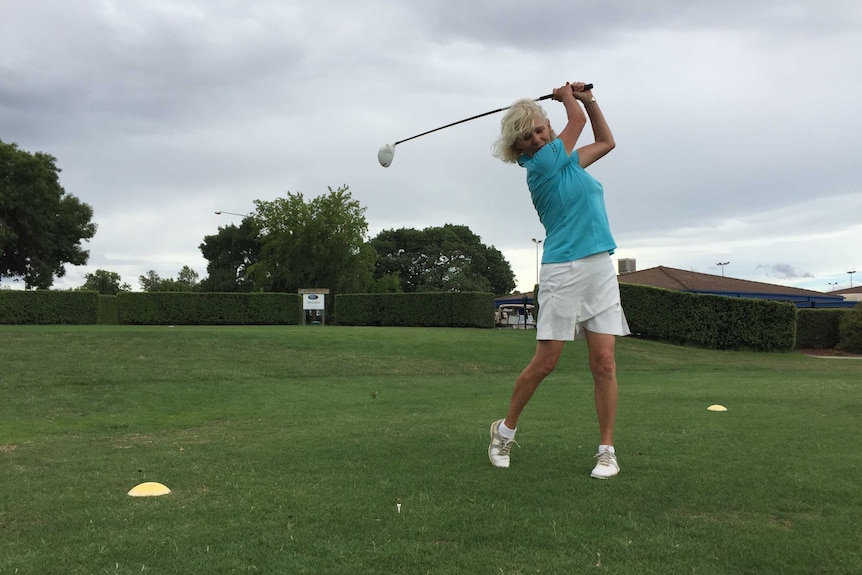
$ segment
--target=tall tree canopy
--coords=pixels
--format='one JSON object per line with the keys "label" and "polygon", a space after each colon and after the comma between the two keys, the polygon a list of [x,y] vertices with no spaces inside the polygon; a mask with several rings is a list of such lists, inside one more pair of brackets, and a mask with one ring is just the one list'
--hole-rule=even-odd
{"label": "tall tree canopy", "polygon": [[353,199],[346,185],[307,201],[301,193],[288,193],[287,197],[269,201],[255,200],[256,209],[255,220],[260,228],[261,254],[258,262],[250,266],[248,272],[258,288],[267,291],[294,292],[301,288],[317,287],[328,288],[338,293],[363,292],[372,284],[375,254],[366,241],[368,226],[365,216],[366,209]]}
{"label": "tall tree canopy", "polygon": [[220,226],[217,234],[205,236],[203,243],[199,247],[204,258],[208,260],[207,271],[208,277],[201,281],[200,288],[205,291],[218,292],[241,292],[254,290],[254,283],[247,273],[248,267],[258,261],[261,249],[259,228],[254,217],[250,215],[244,218],[239,228],[232,224],[223,228]]}
{"label": "tall tree canopy", "polygon": [[89,273],[85,274],[85,282],[79,289],[84,290],[95,291],[104,295],[115,295],[122,291],[131,291],[131,287],[128,283],[123,283],[119,273],[98,269],[93,273]]}
{"label": "tall tree canopy", "polygon": [[177,278],[174,283],[182,287],[181,291],[195,291],[199,284],[199,274],[193,269],[186,265],[178,273]]}
{"label": "tall tree canopy", "polygon": [[184,292],[197,291],[199,284],[198,279],[200,275],[188,266],[184,266],[178,274],[177,279],[169,278],[161,278],[158,273],[153,270],[148,271],[146,275],[139,276],[139,283],[143,291],[148,292]]}
{"label": "tall tree canopy", "polygon": [[65,264],[82,265],[88,261],[89,252],[82,249],[81,242],[94,236],[97,226],[92,222],[93,208],[71,195],[67,195],[59,182],[59,169],[53,156],[39,152],[34,154],[18,149],[17,144],[0,142],[0,277],[23,278],[27,288],[49,288],[56,277],[65,276]]}
{"label": "tall tree canopy", "polygon": [[400,278],[402,291],[407,292],[438,291],[486,291],[501,295],[510,293],[515,287],[514,275],[509,264],[498,249],[481,244],[481,238],[464,226],[447,224],[442,227],[430,227],[420,231],[413,229],[384,230],[370,241],[377,253],[377,262],[374,277],[378,279],[393,275]]}
{"label": "tall tree canopy", "polygon": [[244,219],[240,227],[220,228],[218,235],[206,236],[200,248],[208,263],[209,277],[202,282],[202,289],[214,291],[234,291],[255,290],[279,292],[295,292],[299,289],[313,287],[328,288],[338,293],[364,292],[372,285],[375,253],[366,240],[368,226],[365,216],[366,209],[352,198],[347,185],[334,190],[328,187],[328,193],[307,201],[301,193],[288,193],[286,197],[270,201],[255,200],[256,211]]}
{"label": "tall tree canopy", "polygon": [[155,270],[149,270],[147,274],[139,276],[139,284],[142,290],[146,292],[153,292],[162,291],[161,287],[164,281]]}

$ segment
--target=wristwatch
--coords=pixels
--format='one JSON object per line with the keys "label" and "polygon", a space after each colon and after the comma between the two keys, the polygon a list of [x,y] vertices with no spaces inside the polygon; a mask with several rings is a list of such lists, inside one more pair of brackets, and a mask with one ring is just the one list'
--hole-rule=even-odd
{"label": "wristwatch", "polygon": [[595,97],[593,96],[586,102],[585,102],[586,104],[595,103],[597,101]]}

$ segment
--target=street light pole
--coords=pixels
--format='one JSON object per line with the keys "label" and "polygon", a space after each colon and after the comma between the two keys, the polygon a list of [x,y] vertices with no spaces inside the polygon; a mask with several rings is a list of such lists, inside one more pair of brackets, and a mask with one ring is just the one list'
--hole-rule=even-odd
{"label": "street light pole", "polygon": [[535,238],[532,238],[532,242],[535,244],[536,250],[536,280],[535,285],[539,284],[539,257],[538,253],[539,249],[539,243],[540,245],[544,240],[539,240]]}
{"label": "street light pole", "polygon": [[724,267],[730,263],[729,261],[727,262],[717,262],[716,265],[721,267],[722,278],[723,276],[724,278]]}
{"label": "street light pole", "polygon": [[853,283],[852,278],[854,273],[855,275],[856,271],[856,270],[846,272],[850,275],[850,288],[854,287],[853,286]]}
{"label": "street light pole", "polygon": [[217,215],[227,214],[239,216],[244,217],[246,217],[250,214],[243,214],[227,211],[215,211],[214,213]]}
{"label": "street light pole", "polygon": [[829,286],[830,284],[831,290],[829,291],[834,291],[836,286],[838,285],[838,282],[828,282]]}

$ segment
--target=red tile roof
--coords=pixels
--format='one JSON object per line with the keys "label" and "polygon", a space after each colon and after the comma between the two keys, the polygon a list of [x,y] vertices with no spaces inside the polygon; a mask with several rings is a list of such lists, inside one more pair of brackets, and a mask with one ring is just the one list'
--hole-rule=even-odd
{"label": "red tile roof", "polygon": [[661,266],[619,275],[619,282],[657,287],[677,291],[716,292],[778,294],[805,296],[816,296],[833,295],[833,293],[824,294],[823,292],[746,280],[682,270]]}

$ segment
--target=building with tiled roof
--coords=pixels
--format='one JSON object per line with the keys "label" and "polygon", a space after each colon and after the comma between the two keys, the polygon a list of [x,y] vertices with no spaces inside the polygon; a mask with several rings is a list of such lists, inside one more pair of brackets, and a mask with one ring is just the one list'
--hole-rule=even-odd
{"label": "building with tiled roof", "polygon": [[831,295],[839,295],[844,297],[848,301],[855,301],[857,302],[862,301],[862,286],[856,286],[854,287],[848,288],[840,290],[835,290],[828,292]]}
{"label": "building with tiled roof", "polygon": [[658,266],[640,271],[634,271],[619,274],[619,282],[623,283],[643,285],[671,290],[724,296],[774,300],[791,302],[800,307],[851,307],[856,302],[846,300],[839,292],[824,293],[811,290],[753,281]]}

